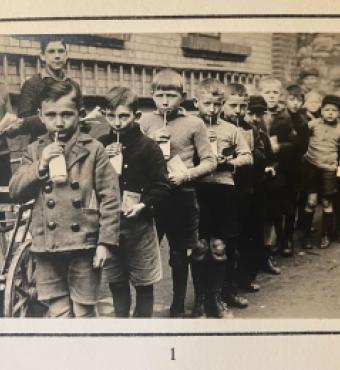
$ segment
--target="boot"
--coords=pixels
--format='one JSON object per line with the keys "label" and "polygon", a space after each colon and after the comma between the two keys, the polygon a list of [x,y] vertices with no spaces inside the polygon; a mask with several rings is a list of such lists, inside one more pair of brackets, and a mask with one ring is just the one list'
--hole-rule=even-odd
{"label": "boot", "polygon": [[319,247],[321,249],[325,249],[329,247],[331,243],[330,238],[331,231],[332,227],[333,217],[333,212],[325,212],[323,213],[322,226],[322,236],[321,241]]}
{"label": "boot", "polygon": [[196,318],[200,318],[204,316],[204,304],[205,300],[206,280],[206,275],[207,263],[203,262],[198,262],[192,259],[191,266],[191,271],[194,289],[194,296],[195,294],[194,302],[194,306],[192,310],[191,317]]}
{"label": "boot", "polygon": [[202,294],[195,294],[194,306],[192,310],[191,317],[194,318],[200,318],[204,317],[205,311],[205,294],[201,293]]}
{"label": "boot", "polygon": [[136,289],[136,305],[133,317],[145,318],[149,318],[152,317],[153,311],[153,304],[154,300],[153,289],[153,285],[149,285],[145,286],[137,286]]}
{"label": "boot", "polygon": [[115,317],[119,317],[121,318],[125,317],[129,317],[130,313],[131,299],[130,287],[129,282],[126,282],[122,283],[110,283],[109,286],[112,294],[113,300],[114,309],[115,313]]}
{"label": "boot", "polygon": [[294,252],[293,234],[294,232],[294,221],[295,215],[287,214],[289,215],[286,215],[284,235],[285,242],[284,240],[284,245],[281,251],[282,256],[286,257],[290,257],[293,256]]}
{"label": "boot", "polygon": [[173,291],[173,300],[170,309],[170,317],[175,318],[181,318],[185,317],[185,309],[184,305],[186,293],[187,285],[188,269],[188,265],[183,263],[178,266],[172,267]]}
{"label": "boot", "polygon": [[207,293],[206,308],[207,317],[220,318],[224,318],[226,312],[225,307],[221,299],[221,292],[222,291],[219,290],[215,291],[208,291]]}
{"label": "boot", "polygon": [[304,233],[302,245],[302,248],[307,249],[312,249],[313,247],[311,237],[311,228],[313,220],[314,214],[314,212],[306,212],[305,210],[304,215]]}

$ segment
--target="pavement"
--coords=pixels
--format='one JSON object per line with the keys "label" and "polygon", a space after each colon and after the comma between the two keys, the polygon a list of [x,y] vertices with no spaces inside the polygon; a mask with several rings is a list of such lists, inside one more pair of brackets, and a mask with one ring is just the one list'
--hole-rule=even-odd
{"label": "pavement", "polygon": [[[276,261],[281,270],[281,275],[275,276],[263,273],[259,274],[256,282],[261,285],[261,290],[256,293],[246,293],[242,294],[250,301],[247,309],[241,309],[233,308],[227,317],[242,318],[323,318],[327,319],[334,318],[340,318],[340,296],[339,292],[340,274],[340,243],[335,242],[327,249],[321,250],[316,247],[311,250],[304,250],[299,246],[301,235],[296,235],[296,246],[295,255],[291,258],[276,256]],[[172,285],[170,269],[168,265],[168,247],[165,240],[161,246],[162,263],[164,276],[161,282],[156,285],[155,294],[154,317],[159,318],[169,318],[169,308],[172,296]],[[192,282],[189,277],[186,310],[189,316],[193,303],[193,293]],[[105,316],[112,316],[111,301],[106,299]],[[318,244],[319,235],[316,233],[314,237],[315,245]]]}

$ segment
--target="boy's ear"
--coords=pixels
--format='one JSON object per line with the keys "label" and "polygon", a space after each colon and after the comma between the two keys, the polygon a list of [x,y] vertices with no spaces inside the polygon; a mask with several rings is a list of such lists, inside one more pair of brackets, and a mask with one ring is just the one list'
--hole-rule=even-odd
{"label": "boy's ear", "polygon": [[142,112],[140,111],[136,111],[135,114],[135,119],[138,120],[141,118],[142,114]]}
{"label": "boy's ear", "polygon": [[193,99],[193,103],[195,108],[198,108],[198,100],[195,96]]}
{"label": "boy's ear", "polygon": [[41,121],[44,122],[43,120],[41,108],[38,108],[38,115]]}
{"label": "boy's ear", "polygon": [[44,53],[40,53],[40,58],[44,63],[46,60]]}
{"label": "boy's ear", "polygon": [[183,92],[182,97],[182,101],[186,100],[187,96],[187,93],[185,92]]}

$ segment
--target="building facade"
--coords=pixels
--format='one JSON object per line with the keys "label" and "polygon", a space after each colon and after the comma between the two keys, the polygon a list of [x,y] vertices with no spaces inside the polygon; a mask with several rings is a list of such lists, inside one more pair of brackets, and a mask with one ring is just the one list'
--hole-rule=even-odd
{"label": "building facade", "polygon": [[[252,88],[262,76],[272,73],[272,34],[221,34],[217,33],[207,34],[167,34],[154,34],[135,34],[61,35],[68,46],[69,58],[67,68],[68,75],[80,84],[86,103],[90,106],[110,88],[115,85],[129,86],[135,89],[139,96],[146,99],[150,97],[150,85],[154,74],[159,70],[165,67],[170,67],[176,69],[183,75],[188,99],[193,97],[196,84],[205,77],[214,77],[225,83],[232,82],[241,82]],[[5,35],[0,37],[0,51],[1,55],[0,72],[0,77],[8,82],[12,96],[15,103],[23,82],[41,69],[40,54],[40,40],[47,36],[41,35]]]}

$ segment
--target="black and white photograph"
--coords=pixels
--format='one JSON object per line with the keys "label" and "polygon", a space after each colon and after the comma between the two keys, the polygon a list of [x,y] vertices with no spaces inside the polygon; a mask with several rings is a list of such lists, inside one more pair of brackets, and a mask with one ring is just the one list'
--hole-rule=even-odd
{"label": "black and white photograph", "polygon": [[[303,14],[284,7],[271,14],[262,7],[248,14],[241,4],[214,12],[202,3],[202,9],[173,8],[169,14],[147,2],[140,10],[130,7],[130,1],[109,13],[109,2],[100,1],[79,14],[79,8],[48,11],[39,3],[38,11],[26,16],[23,8],[0,19],[0,353],[6,354],[2,368],[101,369],[205,368],[228,369],[304,369],[337,368],[340,309],[340,137],[340,34],[336,26],[340,14]],[[22,356],[11,356],[20,345]]]}
{"label": "black and white photograph", "polygon": [[339,277],[340,200],[339,181],[340,33],[160,33],[146,34],[126,33],[122,34],[76,34],[2,35],[0,39],[1,65],[1,208],[1,312],[3,317],[212,318],[339,318],[340,298],[336,292]]}

